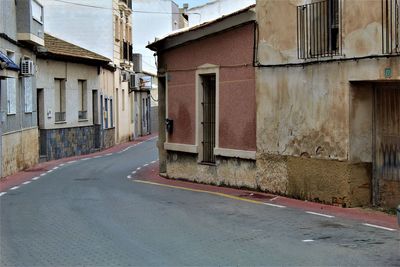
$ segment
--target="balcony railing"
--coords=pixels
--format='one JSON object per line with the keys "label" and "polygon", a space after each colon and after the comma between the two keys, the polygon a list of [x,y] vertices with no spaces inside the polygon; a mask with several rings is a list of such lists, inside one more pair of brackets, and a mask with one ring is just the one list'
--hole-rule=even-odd
{"label": "balcony railing", "polygon": [[132,0],[119,0],[119,3],[121,3],[125,4],[128,8],[132,10]]}
{"label": "balcony railing", "polygon": [[339,55],[341,55],[341,31],[342,27],[341,18],[341,0],[325,0],[319,2],[303,5],[297,7],[297,34],[298,58],[302,59],[328,57]]}
{"label": "balcony railing", "polygon": [[87,118],[87,111],[80,111],[79,110],[78,115],[79,120],[86,120]]}
{"label": "balcony railing", "polygon": [[55,122],[64,122],[66,119],[66,112],[55,112]]}

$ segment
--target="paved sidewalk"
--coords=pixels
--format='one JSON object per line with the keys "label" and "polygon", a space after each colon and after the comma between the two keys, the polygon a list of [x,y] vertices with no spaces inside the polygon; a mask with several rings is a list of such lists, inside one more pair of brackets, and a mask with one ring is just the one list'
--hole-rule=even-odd
{"label": "paved sidewalk", "polygon": [[31,168],[21,171],[17,173],[0,179],[0,192],[6,191],[11,188],[40,175],[51,170],[60,164],[67,163],[73,161],[79,160],[85,158],[91,158],[99,156],[103,156],[112,153],[117,153],[134,145],[158,137],[157,133],[137,138],[133,141],[122,143],[98,152],[78,156],[74,156],[45,162],[37,164]]}
{"label": "paved sidewalk", "polygon": [[238,199],[258,204],[270,205],[272,206],[293,208],[303,210],[307,212],[315,213],[321,216],[332,217],[334,216],[354,220],[366,224],[372,224],[372,226],[383,227],[394,229],[398,229],[397,216],[374,210],[363,208],[345,208],[311,202],[289,198],[272,194],[253,191],[217,186],[202,184],[179,180],[170,179],[159,176],[158,162],[142,168],[136,172],[132,179],[138,182],[142,181],[144,182],[164,185],[169,187],[187,189],[194,191],[214,194],[226,197]]}

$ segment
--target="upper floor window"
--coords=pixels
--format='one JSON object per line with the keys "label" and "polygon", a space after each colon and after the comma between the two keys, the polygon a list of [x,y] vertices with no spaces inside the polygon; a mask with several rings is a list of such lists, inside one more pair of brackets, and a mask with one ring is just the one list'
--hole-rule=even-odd
{"label": "upper floor window", "polygon": [[299,6],[297,8],[297,34],[298,58],[305,59],[310,58],[329,57],[337,55],[341,55],[341,0],[325,0],[321,1]]}
{"label": "upper floor window", "polygon": [[389,54],[400,53],[400,0],[382,0],[382,52],[385,54]]}
{"label": "upper floor window", "polygon": [[32,6],[32,18],[41,23],[43,23],[43,8],[39,3],[34,0],[31,0]]}

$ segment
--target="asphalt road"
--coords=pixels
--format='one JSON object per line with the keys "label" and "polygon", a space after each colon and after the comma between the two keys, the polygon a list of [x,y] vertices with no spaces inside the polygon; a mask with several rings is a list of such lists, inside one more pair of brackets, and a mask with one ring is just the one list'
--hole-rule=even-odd
{"label": "asphalt road", "polygon": [[357,222],[338,218],[328,218],[305,213],[295,209],[264,206],[208,194],[132,182],[127,177],[133,170],[157,159],[156,140],[143,143],[121,153],[66,164],[30,183],[15,189],[0,197],[0,266],[182,266],[259,265],[350,266],[400,266],[400,231],[393,232],[364,226]]}

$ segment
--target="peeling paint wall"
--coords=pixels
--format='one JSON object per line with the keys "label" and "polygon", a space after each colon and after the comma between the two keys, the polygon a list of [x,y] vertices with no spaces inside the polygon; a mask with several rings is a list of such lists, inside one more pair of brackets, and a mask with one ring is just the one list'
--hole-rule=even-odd
{"label": "peeling paint wall", "polygon": [[[371,188],[373,153],[373,85],[384,82],[400,82],[400,57],[378,57],[382,54],[381,21],[381,0],[352,1],[342,0],[342,55],[326,58],[302,60],[297,58],[297,5],[313,2],[302,0],[259,0],[256,7],[259,30],[258,62],[267,66],[258,68],[256,89],[257,103],[257,179],[262,189],[300,198],[341,205],[352,206],[366,205],[371,203]],[[392,68],[392,77],[385,77],[385,68]],[[392,191],[400,191],[398,184]],[[373,58],[353,59],[355,57],[371,57]],[[283,65],[288,63],[297,65]]]}
{"label": "peeling paint wall", "polygon": [[2,170],[3,170],[2,174],[4,177],[15,173],[20,170],[26,169],[32,166],[38,162],[39,155],[38,150],[38,128],[33,128],[20,131],[3,134],[2,139]]}

